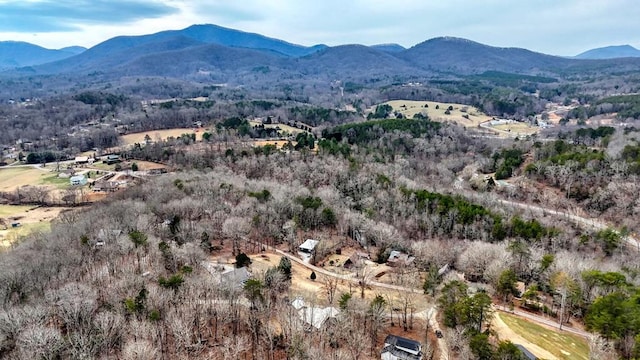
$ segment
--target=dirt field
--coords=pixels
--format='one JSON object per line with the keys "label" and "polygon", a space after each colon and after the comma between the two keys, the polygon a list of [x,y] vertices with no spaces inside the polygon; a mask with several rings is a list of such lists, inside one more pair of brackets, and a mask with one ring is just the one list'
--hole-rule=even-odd
{"label": "dirt field", "polygon": [[146,134],[147,136],[148,134],[152,141],[164,140],[170,137],[179,137],[183,134],[196,134],[196,140],[198,141],[202,140],[202,134],[206,129],[194,129],[198,131],[196,131],[192,128],[175,128],[177,129],[158,130],[154,130],[146,132],[134,133],[128,134],[121,136],[121,141],[123,145],[132,145],[136,143],[144,143]]}
{"label": "dirt field", "polygon": [[[423,113],[429,116],[433,121],[453,121],[465,127],[476,127],[481,123],[492,119],[472,106],[462,104],[450,103],[442,103],[427,101],[394,100],[384,103],[392,106],[395,111],[399,111],[406,117],[411,118],[418,113]],[[448,116],[445,112],[450,106],[454,107]],[[463,115],[468,115],[469,119],[464,118]],[[375,105],[371,110],[375,110]],[[425,108],[425,103],[428,107]]]}
{"label": "dirt field", "polygon": [[[11,243],[23,236],[35,231],[48,231],[50,228],[51,221],[61,214],[60,213],[69,209],[64,207],[42,207],[24,206],[0,205],[0,217],[4,220],[8,227],[6,231],[0,223],[0,246],[5,247],[11,245]],[[19,222],[20,226],[15,228],[11,227],[12,222]]]}

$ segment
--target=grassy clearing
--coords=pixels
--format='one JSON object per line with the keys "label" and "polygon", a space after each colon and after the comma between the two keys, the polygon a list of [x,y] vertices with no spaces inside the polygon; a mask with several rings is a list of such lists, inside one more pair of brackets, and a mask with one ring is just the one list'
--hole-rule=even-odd
{"label": "grassy clearing", "polygon": [[[476,108],[468,105],[453,103],[444,103],[428,101],[395,100],[384,103],[392,106],[394,111],[398,111],[408,118],[412,118],[415,114],[422,113],[429,116],[430,119],[436,121],[453,121],[465,127],[476,127],[481,123],[490,120],[491,118]],[[449,110],[450,114],[444,114],[451,106],[453,109]],[[462,116],[467,114],[469,119]],[[374,105],[373,110],[376,110]]]}
{"label": "grassy clearing", "polygon": [[550,352],[559,359],[589,359],[589,348],[586,340],[578,336],[565,333],[561,333],[508,314],[501,313],[500,316],[504,323],[516,333],[528,341]]}
{"label": "grassy clearing", "polygon": [[[276,146],[276,148],[280,149],[289,142],[285,140],[257,140],[253,142],[254,147],[255,146],[260,146],[272,145]],[[294,141],[292,143],[293,147],[294,146],[298,143]]]}
{"label": "grassy clearing", "polygon": [[[288,133],[293,135],[297,135],[298,133],[307,132],[305,131],[288,125],[282,124],[264,124],[265,129],[266,128],[280,128],[280,130],[285,136],[287,132]],[[250,126],[253,127],[262,124],[261,122],[257,121],[249,121]]]}
{"label": "grassy clearing", "polygon": [[66,189],[70,187],[70,182],[69,178],[62,178],[57,175],[59,174],[54,173],[50,175],[46,175],[40,178],[39,185],[50,185],[54,186],[59,189]]}
{"label": "grassy clearing", "polygon": [[121,136],[121,143],[124,145],[132,145],[136,143],[144,143],[146,134],[147,136],[148,134],[152,141],[165,140],[170,137],[178,138],[183,134],[191,134],[195,133],[198,141],[202,140],[202,133],[206,131],[205,129],[196,129],[199,130],[195,132],[193,128],[174,128],[176,129],[156,130],[144,132],[128,134]]}
{"label": "grassy clearing", "polygon": [[12,216],[17,213],[21,213],[26,212],[34,208],[33,206],[23,205],[0,205],[0,217],[4,218]]}
{"label": "grassy clearing", "polygon": [[0,191],[12,191],[19,187],[26,185],[39,185],[46,184],[46,179],[50,177],[55,177],[56,175],[48,171],[27,167],[20,167],[18,168],[6,168],[0,169]]}
{"label": "grassy clearing", "polygon": [[506,124],[493,126],[494,129],[501,131],[510,132],[508,133],[519,135],[529,135],[534,134],[538,132],[540,128],[531,126],[527,124],[521,123],[512,123],[510,124]]}

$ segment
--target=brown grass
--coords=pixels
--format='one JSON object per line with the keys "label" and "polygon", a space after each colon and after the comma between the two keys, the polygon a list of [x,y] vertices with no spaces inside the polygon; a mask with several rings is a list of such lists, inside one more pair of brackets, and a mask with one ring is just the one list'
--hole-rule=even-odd
{"label": "brown grass", "polygon": [[[453,121],[465,127],[476,127],[481,123],[490,120],[491,117],[483,113],[475,107],[467,105],[454,103],[448,103],[424,101],[395,100],[384,103],[392,106],[394,110],[402,113],[405,117],[412,118],[415,114],[422,113],[428,115],[431,120],[438,121]],[[450,105],[453,107],[449,114],[444,114]],[[464,118],[463,115],[468,115],[469,119]],[[426,109],[424,106],[425,104],[429,106]],[[371,110],[375,110],[374,106]]]}
{"label": "brown grass", "polygon": [[[265,129],[266,128],[274,128],[279,127],[282,132],[285,132],[290,134],[297,135],[298,133],[307,132],[305,131],[288,125],[282,124],[264,124]],[[249,121],[250,126],[252,127],[261,124],[261,122],[257,121]]]}
{"label": "brown grass", "polygon": [[16,167],[14,168],[6,168],[0,169],[0,191],[13,191],[17,188],[26,185],[47,185],[52,183],[48,180],[57,175],[49,170],[44,170],[28,167]]}
{"label": "brown grass", "polygon": [[179,137],[183,134],[191,134],[195,133],[198,141],[202,140],[202,133],[207,130],[203,129],[195,129],[196,131],[192,128],[176,128],[174,129],[158,130],[154,130],[145,132],[135,133],[128,134],[121,136],[121,141],[123,145],[132,145],[136,143],[144,143],[146,134],[147,136],[148,134],[152,141],[165,140],[170,137]]}
{"label": "brown grass", "polygon": [[[4,230],[0,226],[0,246],[4,247],[9,246],[18,239],[31,233],[37,231],[49,231],[51,222],[60,215],[60,213],[69,209],[64,207],[40,207],[26,206],[0,205],[0,215],[5,221],[10,228]],[[21,223],[21,226],[13,229],[10,224],[15,221]]]}

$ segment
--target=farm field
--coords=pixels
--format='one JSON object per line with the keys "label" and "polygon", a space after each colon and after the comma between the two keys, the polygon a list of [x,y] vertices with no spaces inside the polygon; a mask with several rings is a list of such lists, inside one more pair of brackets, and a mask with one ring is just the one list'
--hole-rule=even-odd
{"label": "farm field", "polygon": [[538,132],[540,128],[528,125],[529,124],[518,122],[514,123],[492,126],[492,128],[497,130],[510,133],[510,135],[530,135],[534,134]]}
{"label": "farm field", "polygon": [[124,145],[132,145],[136,143],[144,143],[146,134],[147,136],[148,134],[152,141],[155,141],[159,139],[164,140],[170,137],[179,137],[183,134],[196,134],[196,140],[198,141],[202,140],[202,133],[207,130],[201,128],[196,131],[192,128],[176,128],[174,129],[158,130],[154,130],[145,132],[135,133],[128,134],[121,136],[121,143]]}
{"label": "farm field", "polygon": [[[252,143],[254,146],[258,146],[260,147],[268,145],[272,145],[276,146],[276,148],[280,149],[289,142],[286,140],[257,140]],[[295,146],[298,142],[292,141],[292,145]]]}
{"label": "farm field", "polygon": [[572,359],[574,360],[589,359],[589,347],[585,339],[581,337],[557,331],[528,321],[512,315],[501,313],[496,313],[492,327],[497,333],[500,338],[504,340],[509,340],[514,343],[523,345],[530,351],[540,358],[566,360]]}
{"label": "farm field", "polygon": [[[15,241],[21,237],[37,231],[46,231],[50,230],[51,222],[63,212],[69,209],[65,207],[44,207],[5,205],[0,205],[0,217],[8,227],[6,230],[0,221],[0,246],[3,247],[9,246]],[[20,226],[15,228],[11,227],[12,222],[19,222]]]}
{"label": "farm field", "polygon": [[[291,134],[296,135],[299,133],[306,132],[306,131],[287,125],[283,124],[264,124],[265,129],[266,128],[274,128],[278,127],[282,130],[280,131]],[[257,121],[249,121],[250,126],[253,127],[261,124],[261,122]]]}
{"label": "farm field", "polygon": [[[491,117],[483,113],[475,107],[463,104],[434,102],[430,101],[421,101],[395,100],[384,103],[392,106],[393,110],[402,113],[405,117],[410,118],[419,113],[423,113],[429,116],[429,118],[435,121],[453,121],[465,127],[476,127],[481,123],[492,119]],[[449,114],[445,114],[449,106],[453,107]],[[469,119],[464,118],[463,115],[468,115]],[[375,110],[374,106],[371,110]]]}
{"label": "farm field", "polygon": [[6,168],[7,167],[0,169],[0,191],[13,191],[18,188],[25,185],[30,185],[34,186],[39,185],[48,185],[60,189],[68,188],[69,181],[68,179],[60,178],[53,172],[46,168],[44,169],[39,169],[32,167],[20,167]]}

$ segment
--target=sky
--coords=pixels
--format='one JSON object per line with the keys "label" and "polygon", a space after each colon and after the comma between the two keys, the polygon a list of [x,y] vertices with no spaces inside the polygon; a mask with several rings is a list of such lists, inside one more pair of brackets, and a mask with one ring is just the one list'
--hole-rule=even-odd
{"label": "sky", "polygon": [[571,56],[596,47],[628,44],[640,49],[640,3],[636,0],[21,0],[0,0],[0,40],[24,41],[50,48],[59,48],[75,45],[90,47],[118,35],[142,35],[161,31],[182,29],[194,24],[212,24],[260,34],[307,46],[323,43],[330,46],[356,43],[366,45],[394,43],[409,47],[434,37],[445,36],[461,37],[489,45],[503,47],[519,47],[554,55]]}

